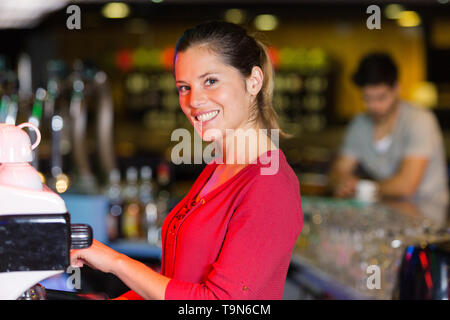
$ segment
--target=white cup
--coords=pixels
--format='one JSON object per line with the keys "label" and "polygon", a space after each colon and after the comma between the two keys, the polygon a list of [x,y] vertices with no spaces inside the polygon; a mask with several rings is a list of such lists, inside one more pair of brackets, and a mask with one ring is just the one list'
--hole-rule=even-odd
{"label": "white cup", "polygon": [[356,199],[362,202],[372,203],[373,202],[377,201],[378,196],[377,195],[377,186],[373,181],[369,180],[360,180],[357,185],[356,187],[356,191],[355,195]]}
{"label": "white cup", "polygon": [[[0,124],[0,163],[14,163],[31,162],[33,159],[32,152],[38,145],[40,143],[41,137],[39,130],[36,126],[30,123],[23,123],[17,126],[10,124]],[[29,135],[22,128],[29,127],[35,131],[36,135],[36,140],[32,146]]]}

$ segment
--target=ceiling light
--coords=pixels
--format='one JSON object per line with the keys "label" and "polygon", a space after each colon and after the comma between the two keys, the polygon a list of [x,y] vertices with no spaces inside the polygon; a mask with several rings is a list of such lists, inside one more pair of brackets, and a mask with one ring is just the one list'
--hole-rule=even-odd
{"label": "ceiling light", "polygon": [[270,31],[276,29],[278,25],[278,20],[276,16],[268,14],[261,14],[256,17],[254,21],[254,24],[257,29],[263,31]]}
{"label": "ceiling light", "polygon": [[124,3],[118,2],[113,2],[106,4],[102,9],[102,13],[104,17],[112,19],[117,19],[126,18],[129,14],[130,10],[128,5]]}
{"label": "ceiling light", "polygon": [[405,10],[403,6],[398,4],[390,4],[386,6],[384,10],[384,15],[385,13],[386,18],[391,19],[398,19],[399,16],[401,12]]}
{"label": "ceiling light", "polygon": [[405,27],[415,27],[419,25],[420,25],[421,21],[420,17],[417,12],[413,11],[402,11],[399,15],[397,22],[400,26]]}
{"label": "ceiling light", "polygon": [[244,11],[240,9],[230,9],[225,12],[225,21],[236,24],[241,24],[244,22],[245,18],[246,15]]}

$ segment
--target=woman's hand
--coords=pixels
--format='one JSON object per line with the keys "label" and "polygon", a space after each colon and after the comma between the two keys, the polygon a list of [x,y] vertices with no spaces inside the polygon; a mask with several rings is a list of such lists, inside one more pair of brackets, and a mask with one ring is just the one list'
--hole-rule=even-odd
{"label": "woman's hand", "polygon": [[132,290],[145,299],[164,299],[166,288],[170,279],[154,271],[144,264],[136,260],[130,258],[125,255],[118,252],[95,240],[94,239],[90,248],[71,250],[70,264],[74,267],[81,267],[85,264],[94,269],[107,273],[111,273],[115,275],[120,279]]}
{"label": "woman's hand", "polygon": [[126,256],[110,248],[105,245],[94,239],[92,244],[89,248],[83,249],[79,249],[71,250],[70,259],[71,266],[76,267],[81,267],[85,264],[91,267],[91,268],[99,270],[106,273],[114,273],[117,262],[121,259],[125,258]]}

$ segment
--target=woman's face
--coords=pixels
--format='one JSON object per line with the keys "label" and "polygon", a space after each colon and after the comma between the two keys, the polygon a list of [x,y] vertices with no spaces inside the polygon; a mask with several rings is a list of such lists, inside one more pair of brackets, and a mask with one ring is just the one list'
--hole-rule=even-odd
{"label": "woman's face", "polygon": [[175,62],[175,75],[180,104],[183,111],[203,140],[210,141],[221,139],[225,136],[227,129],[247,129],[249,125],[251,103],[255,96],[253,91],[246,88],[252,84],[250,79],[245,79],[238,70],[224,63],[220,57],[204,46],[198,45],[177,54]]}

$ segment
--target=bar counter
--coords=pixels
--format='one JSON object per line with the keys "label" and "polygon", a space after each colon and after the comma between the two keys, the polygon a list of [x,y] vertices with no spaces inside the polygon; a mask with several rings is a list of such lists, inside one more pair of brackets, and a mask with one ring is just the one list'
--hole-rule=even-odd
{"label": "bar counter", "polygon": [[[423,246],[431,242],[450,239],[447,217],[447,206],[428,202],[386,202],[369,204],[351,200],[343,200],[321,197],[303,196],[302,201],[304,220],[303,229],[293,252],[290,279],[308,291],[315,298],[356,299],[392,299],[399,269],[404,253],[411,245],[418,244]],[[380,276],[378,286],[374,278],[377,268]]]}
{"label": "bar counter", "polygon": [[[300,292],[299,299],[392,299],[402,257],[409,246],[415,244],[424,244],[440,240],[450,240],[447,212],[447,207],[435,203],[389,202],[368,204],[352,200],[342,200],[324,197],[302,196],[303,228],[293,251],[287,286],[294,292],[286,296],[289,300]],[[64,198],[73,223],[86,223],[92,225],[96,239],[109,245],[116,250],[137,259],[150,259],[159,260],[161,256],[161,248],[143,241],[132,241],[126,240],[109,242],[106,235],[106,215],[108,211],[108,202],[107,197],[65,194]],[[369,289],[368,282],[372,284],[371,277],[375,271],[368,266],[377,266],[380,272],[380,288]]]}

